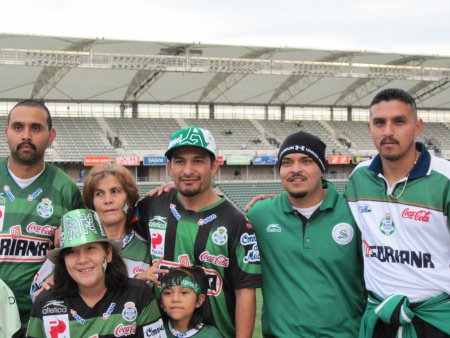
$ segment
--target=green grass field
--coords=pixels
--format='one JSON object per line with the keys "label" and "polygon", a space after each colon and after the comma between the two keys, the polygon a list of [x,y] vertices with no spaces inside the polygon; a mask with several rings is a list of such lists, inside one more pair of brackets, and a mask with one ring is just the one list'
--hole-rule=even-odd
{"label": "green grass field", "polygon": [[253,338],[262,338],[261,323],[261,314],[262,302],[262,298],[261,289],[259,288],[257,289],[256,290],[256,300],[257,304],[256,315],[254,330],[253,334]]}

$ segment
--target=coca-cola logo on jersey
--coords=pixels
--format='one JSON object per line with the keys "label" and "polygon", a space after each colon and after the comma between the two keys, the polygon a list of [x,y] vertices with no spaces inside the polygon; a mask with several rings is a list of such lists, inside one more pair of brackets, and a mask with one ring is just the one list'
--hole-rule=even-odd
{"label": "coca-cola logo on jersey", "polygon": [[423,210],[413,211],[408,208],[407,208],[403,210],[402,215],[403,218],[407,218],[422,222],[429,222],[430,220],[430,216],[431,212]]}
{"label": "coca-cola logo on jersey", "polygon": [[121,324],[116,327],[114,333],[115,336],[118,337],[124,336],[131,335],[136,333],[136,323],[131,324],[133,325],[125,325]]}
{"label": "coca-cola logo on jersey", "polygon": [[134,267],[132,271],[134,275],[144,272],[144,271],[141,267],[137,266],[135,267]]}
{"label": "coca-cola logo on jersey", "polygon": [[42,225],[38,225],[34,222],[31,223],[27,225],[26,231],[29,233],[33,233],[42,235],[47,236],[53,236],[55,232],[56,228],[55,226],[46,225],[40,226]]}
{"label": "coca-cola logo on jersey", "polygon": [[226,257],[222,255],[217,256],[213,255],[211,255],[208,251],[204,251],[206,252],[201,253],[199,259],[201,260],[199,261],[210,263],[214,265],[225,267],[228,267],[229,265],[229,259]]}

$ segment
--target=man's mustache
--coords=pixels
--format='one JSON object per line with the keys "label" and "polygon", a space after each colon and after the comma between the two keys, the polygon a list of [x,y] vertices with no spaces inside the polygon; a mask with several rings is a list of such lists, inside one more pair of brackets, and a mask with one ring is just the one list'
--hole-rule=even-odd
{"label": "man's mustache", "polygon": [[388,143],[392,144],[392,143],[396,144],[400,144],[399,143],[396,139],[389,137],[382,139],[380,143],[382,145]]}
{"label": "man's mustache", "polygon": [[18,150],[25,145],[31,146],[30,147],[34,150],[36,150],[36,146],[33,144],[29,142],[22,142],[24,143],[20,143],[17,147],[17,151]]}

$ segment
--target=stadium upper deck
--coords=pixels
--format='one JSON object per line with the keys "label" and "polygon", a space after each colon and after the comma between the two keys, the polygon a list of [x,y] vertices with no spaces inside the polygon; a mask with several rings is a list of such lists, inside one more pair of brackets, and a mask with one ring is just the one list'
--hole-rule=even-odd
{"label": "stadium upper deck", "polygon": [[[340,154],[353,158],[369,156],[375,152],[364,123],[368,115],[367,106],[376,92],[388,87],[399,87],[408,91],[416,98],[420,115],[427,122],[420,140],[426,143],[430,150],[450,160],[449,128],[450,118],[450,57],[430,55],[406,55],[360,51],[315,50],[296,48],[216,45],[209,44],[112,40],[92,38],[58,37],[0,34],[0,114],[4,119],[9,110],[17,101],[28,98],[44,100],[52,112],[59,135],[53,147],[46,152],[46,159],[53,162],[81,163],[84,155],[129,156],[161,155],[173,130],[193,123],[211,129],[215,135],[221,153],[225,155],[276,155],[278,143],[289,133],[298,129],[296,122],[303,121],[303,128],[320,136],[328,143],[327,155]],[[0,156],[8,153],[5,144],[0,143]],[[157,172],[154,177],[165,179],[164,172]],[[253,143],[255,136],[262,142]],[[154,175],[137,173],[138,176]]]}

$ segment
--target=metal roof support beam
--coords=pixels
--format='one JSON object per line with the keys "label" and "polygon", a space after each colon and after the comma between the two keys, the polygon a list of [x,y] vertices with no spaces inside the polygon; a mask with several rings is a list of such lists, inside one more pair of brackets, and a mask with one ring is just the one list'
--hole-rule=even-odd
{"label": "metal roof support beam", "polygon": [[70,46],[62,51],[28,51],[26,57],[25,63],[33,65],[36,63],[44,66],[36,81],[32,91],[31,97],[34,99],[43,99],[48,92],[57,85],[58,82],[69,72],[72,67],[75,67],[82,63],[81,58],[89,55],[88,51],[91,49],[95,42],[95,40],[83,40]]}

